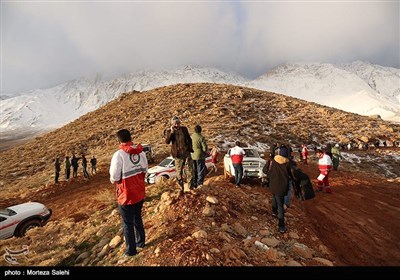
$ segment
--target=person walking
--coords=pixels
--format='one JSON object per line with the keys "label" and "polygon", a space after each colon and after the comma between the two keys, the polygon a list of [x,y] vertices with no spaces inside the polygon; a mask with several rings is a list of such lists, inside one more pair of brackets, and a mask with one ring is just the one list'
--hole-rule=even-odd
{"label": "person walking", "polygon": [[302,152],[301,152],[303,160],[303,162],[306,166],[308,163],[308,150],[306,145],[304,144],[302,144]]}
{"label": "person walking", "polygon": [[340,151],[339,144],[337,144],[331,149],[332,154],[333,170],[338,170],[338,167],[341,159],[343,159],[343,158]]}
{"label": "person walking", "polygon": [[89,175],[87,171],[87,160],[85,156],[86,155],[82,155],[82,162],[83,170],[84,178],[87,178],[88,180],[89,176]]}
{"label": "person walking", "polygon": [[91,161],[90,159],[91,169],[91,175],[93,175],[97,173],[96,167],[97,165],[97,160],[93,154]]}
{"label": "person walking", "polygon": [[216,174],[217,170],[217,166],[219,151],[216,145],[214,145],[213,148],[212,148],[210,153],[212,158],[211,157],[211,162],[213,165],[213,170]]}
{"label": "person walking", "polygon": [[[174,157],[175,161],[176,174],[179,186],[180,186],[182,191],[185,192],[190,191],[190,189],[194,187],[193,172],[193,161],[190,154],[194,152],[192,146],[192,140],[188,131],[187,127],[181,125],[180,119],[175,115],[171,120],[171,127],[164,130],[165,144],[171,144],[171,155]],[[185,167],[185,172],[187,184],[184,184],[183,173]]]}
{"label": "person walking", "polygon": [[318,190],[322,192],[325,186],[325,192],[328,193],[332,193],[331,186],[330,188],[328,177],[330,172],[332,168],[332,161],[330,157],[326,153],[319,149],[317,149],[317,156],[319,160],[318,162],[318,166],[320,173],[320,174],[317,179],[318,181],[317,186],[318,184]]}
{"label": "person walking", "polygon": [[145,196],[145,185],[144,181],[146,172],[148,168],[148,164],[146,156],[141,145],[137,145],[133,144],[131,134],[128,130],[123,129],[116,132],[120,143],[119,150],[113,154],[109,171],[110,175],[110,182],[116,186],[116,193],[119,211],[122,221],[126,247],[125,256],[135,256],[138,252],[139,248],[144,248],[145,244],[145,232],[142,217],[142,208]]}
{"label": "person walking", "polygon": [[242,163],[245,152],[241,147],[240,141],[236,141],[234,147],[229,150],[228,155],[230,156],[234,170],[235,174],[235,181],[236,187],[240,188],[241,182],[243,175],[243,168]]}
{"label": "person walking", "polygon": [[69,158],[69,156],[66,156],[65,159],[65,168],[66,180],[69,181],[71,168],[71,164]]}
{"label": "person walking", "polygon": [[205,176],[207,171],[205,161],[207,155],[208,147],[205,139],[201,133],[202,129],[200,125],[196,125],[194,129],[195,132],[191,135],[193,151],[195,151],[191,155],[193,161],[194,175],[194,188],[200,187],[203,185]]}
{"label": "person walking", "polygon": [[272,160],[270,164],[268,173],[269,177],[269,187],[272,194],[272,214],[274,217],[278,217],[278,231],[281,233],[287,232],[286,231],[284,216],[284,197],[288,194],[289,188],[289,180],[294,177],[293,167],[290,160],[288,158],[288,150],[282,147],[281,147],[278,154]]}
{"label": "person walking", "polygon": [[58,179],[59,181],[59,177],[61,169],[61,165],[59,161],[59,160],[58,156],[55,160],[55,183],[57,184],[59,183]]}

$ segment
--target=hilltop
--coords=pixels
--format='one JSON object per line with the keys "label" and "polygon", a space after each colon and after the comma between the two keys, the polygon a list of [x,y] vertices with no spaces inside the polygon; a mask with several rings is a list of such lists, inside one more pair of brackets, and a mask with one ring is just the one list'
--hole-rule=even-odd
{"label": "hilltop", "polygon": [[[180,84],[142,92],[125,93],[117,99],[61,128],[0,153],[1,207],[30,200],[44,203],[55,212],[47,226],[31,230],[23,239],[14,238],[0,242],[0,248],[8,247],[17,248],[24,244],[29,245],[32,254],[20,260],[21,265],[224,265],[307,265],[399,265],[400,210],[398,204],[400,175],[396,161],[400,157],[399,149],[382,149],[344,153],[345,158],[340,171],[332,175],[334,195],[318,194],[316,199],[303,203],[295,199],[287,214],[289,232],[283,235],[277,234],[276,222],[270,214],[270,194],[255,181],[245,181],[243,189],[235,189],[233,183],[221,177],[222,167],[221,163],[218,172],[207,179],[208,186],[181,196],[174,180],[148,186],[144,214],[148,245],[137,257],[127,261],[119,260],[123,250],[120,218],[115,209],[114,190],[108,179],[108,164],[118,145],[115,132],[122,128],[131,129],[135,142],[152,144],[157,154],[156,163],[169,153],[169,146],[163,143],[162,134],[172,115],[178,115],[192,133],[195,124],[200,123],[209,144],[215,143],[223,150],[227,150],[236,139],[263,152],[268,151],[270,143],[282,142],[297,146],[304,142],[321,146],[329,142],[373,142],[379,140],[398,141],[400,125],[353,114],[278,94],[236,86],[209,84]],[[95,154],[98,159],[100,172],[87,181],[81,177],[68,183],[53,184],[53,158],[73,153]],[[317,177],[317,169],[314,161],[308,166],[300,166],[313,178]],[[272,250],[263,250],[254,245],[255,241],[266,243]],[[206,201],[210,195],[219,200],[215,205]]]}

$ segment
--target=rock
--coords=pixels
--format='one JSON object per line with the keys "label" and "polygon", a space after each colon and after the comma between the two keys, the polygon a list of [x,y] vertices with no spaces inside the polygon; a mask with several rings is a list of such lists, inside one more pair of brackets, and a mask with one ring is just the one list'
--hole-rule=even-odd
{"label": "rock", "polygon": [[300,243],[295,243],[292,248],[293,252],[302,257],[306,259],[308,259],[312,258],[313,255],[312,250],[305,245]]}
{"label": "rock", "polygon": [[259,234],[263,236],[267,236],[270,235],[270,231],[266,229],[261,229],[263,230],[260,230]]}
{"label": "rock", "polygon": [[160,251],[161,251],[159,247],[157,247],[154,252],[155,255],[158,256],[159,256]]}
{"label": "rock", "polygon": [[360,139],[362,141],[365,143],[368,143],[369,142],[369,138],[366,136],[361,136]]}
{"label": "rock", "polygon": [[212,256],[207,253],[206,253],[205,257],[207,260],[208,261],[212,261],[213,260]]}
{"label": "rock", "polygon": [[257,217],[253,216],[251,216],[251,219],[257,221],[259,219]]}
{"label": "rock", "polygon": [[96,233],[96,236],[99,237],[104,236],[107,232],[107,228],[105,227],[100,228]]}
{"label": "rock", "polygon": [[322,254],[329,255],[330,253],[329,254],[329,249],[324,245],[320,244],[322,245],[319,245],[319,250]]}
{"label": "rock", "polygon": [[223,211],[228,212],[228,208],[226,206],[222,206]]}
{"label": "rock", "polygon": [[89,257],[90,255],[90,253],[88,252],[84,252],[82,253],[77,257],[75,261],[76,261],[76,263],[80,262],[80,261]]}
{"label": "rock", "polygon": [[244,237],[246,237],[247,233],[247,230],[239,223],[235,223],[233,226],[233,230],[238,234]]}
{"label": "rock", "polygon": [[197,239],[207,239],[207,234],[204,230],[200,230],[195,232],[192,234],[192,238],[193,237]]}
{"label": "rock", "polygon": [[278,253],[279,252],[275,249],[274,248],[270,248],[267,252],[267,259],[272,262],[275,262],[279,260]]}
{"label": "rock", "polygon": [[261,242],[271,247],[275,247],[280,244],[281,241],[277,240],[274,236],[273,238],[265,238],[261,239]]}
{"label": "rock", "polygon": [[109,238],[104,238],[100,240],[100,242],[95,246],[98,248],[103,248],[104,246],[105,245],[109,243],[111,239]]}
{"label": "rock", "polygon": [[232,238],[231,237],[228,233],[224,232],[219,232],[218,235],[218,237],[222,238],[221,239],[226,241],[227,242],[231,242]]}
{"label": "rock", "polygon": [[87,266],[90,261],[90,259],[89,258],[85,259],[82,263],[82,266]]}
{"label": "rock", "polygon": [[210,252],[215,254],[219,254],[220,252],[220,250],[216,248],[212,248],[211,250],[210,248]]}
{"label": "rock", "polygon": [[314,257],[316,258],[312,258],[316,261],[326,266],[333,266],[333,263],[329,260],[322,258],[318,257]]}
{"label": "rock", "polygon": [[208,196],[206,197],[206,201],[207,201],[212,204],[218,204],[218,201],[216,197],[212,196]]}
{"label": "rock", "polygon": [[284,265],[286,266],[301,267],[302,265],[296,261],[294,260],[290,260]]}
{"label": "rock", "polygon": [[102,258],[109,252],[110,248],[111,247],[107,244],[102,248],[101,252],[97,255],[98,258]]}
{"label": "rock", "polygon": [[289,237],[293,239],[299,239],[299,235],[297,233],[293,232],[289,232]]}
{"label": "rock", "polygon": [[116,236],[111,240],[109,244],[110,248],[114,249],[115,248],[121,243],[122,239],[118,234],[117,236]]}
{"label": "rock", "polygon": [[206,205],[202,212],[203,215],[207,217],[211,217],[215,215],[215,210],[213,209],[214,208],[208,205]]}
{"label": "rock", "polygon": [[233,231],[231,227],[226,223],[225,223],[221,225],[221,229],[224,231],[232,233]]}

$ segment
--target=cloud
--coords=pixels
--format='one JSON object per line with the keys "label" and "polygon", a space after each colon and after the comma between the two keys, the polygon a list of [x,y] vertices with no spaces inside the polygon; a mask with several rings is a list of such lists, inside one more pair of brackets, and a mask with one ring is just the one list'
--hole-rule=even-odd
{"label": "cloud", "polygon": [[294,61],[345,62],[360,59],[383,65],[400,67],[399,48],[399,2],[355,3],[334,2],[324,3],[308,2],[304,3],[248,2],[172,2],[168,3],[154,2],[33,2],[2,2],[2,93],[13,92],[34,88],[51,86],[72,79],[100,72],[110,76],[145,68],[158,69],[175,67],[187,64],[194,64],[232,69],[246,76],[254,77],[283,62]]}

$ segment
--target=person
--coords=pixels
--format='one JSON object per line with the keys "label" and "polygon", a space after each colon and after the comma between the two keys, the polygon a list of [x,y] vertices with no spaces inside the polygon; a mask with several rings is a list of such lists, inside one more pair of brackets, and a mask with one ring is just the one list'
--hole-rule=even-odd
{"label": "person", "polygon": [[302,144],[302,154],[303,162],[306,166],[308,163],[307,161],[308,157],[308,150],[305,144]]}
{"label": "person", "polygon": [[239,141],[235,141],[235,146],[228,151],[228,155],[230,156],[234,170],[235,174],[235,181],[236,187],[240,188],[241,182],[241,180],[243,176],[243,168],[242,163],[245,152],[241,147],[241,145]]}
{"label": "person", "polygon": [[195,132],[191,135],[193,151],[195,151],[191,155],[193,161],[194,175],[194,188],[201,187],[203,184],[207,169],[206,168],[205,160],[207,156],[208,148],[207,144],[205,139],[201,133],[202,129],[200,125],[196,125],[194,129]]}
{"label": "person", "polygon": [[57,184],[60,182],[58,181],[61,169],[61,165],[59,161],[59,160],[58,156],[55,160],[55,183]]}
{"label": "person", "polygon": [[343,158],[340,152],[339,145],[340,144],[336,144],[331,150],[332,154],[333,170],[338,170],[339,163],[342,158],[343,160]]}
{"label": "person", "polygon": [[90,159],[91,169],[91,173],[92,175],[97,173],[96,167],[97,165],[97,160],[93,154],[91,161]]}
{"label": "person", "polygon": [[217,166],[219,151],[217,146],[215,145],[214,145],[210,152],[211,157],[211,161],[214,172],[217,172]]}
{"label": "person", "polygon": [[325,154],[329,156],[332,161],[332,151],[331,153],[332,147],[330,143],[329,142],[326,146],[325,150]]}
{"label": "person", "polygon": [[330,157],[324,152],[322,150],[318,149],[317,151],[317,155],[319,159],[318,163],[318,167],[320,172],[320,174],[317,179],[318,181],[318,190],[322,192],[325,186],[325,189],[326,193],[332,193],[331,186],[330,188],[328,177],[329,173],[332,168],[332,161]]}
{"label": "person", "polygon": [[69,158],[69,156],[66,156],[65,159],[65,166],[66,180],[69,181],[71,168],[71,164]]}
{"label": "person", "polygon": [[[193,161],[190,154],[194,152],[192,146],[192,140],[188,131],[187,127],[181,125],[180,119],[175,115],[171,120],[171,127],[164,131],[165,141],[166,145],[171,143],[171,154],[175,160],[176,173],[177,179],[182,191],[186,192],[191,190],[189,189],[194,187],[193,172]],[[184,167],[186,176],[187,184],[184,184],[183,176],[183,171]]]}
{"label": "person", "polygon": [[116,185],[116,194],[119,211],[122,221],[126,247],[125,256],[135,256],[138,252],[138,248],[144,248],[145,244],[145,232],[142,217],[142,208],[145,196],[145,185],[144,181],[146,172],[148,168],[148,162],[142,146],[133,144],[131,134],[128,130],[123,129],[116,132],[120,143],[119,150],[114,153],[112,157],[109,171],[111,183]]}
{"label": "person", "polygon": [[87,171],[87,160],[85,156],[86,155],[82,155],[82,162],[83,170],[84,178],[89,178],[89,175]]}
{"label": "person", "polygon": [[293,168],[291,162],[287,157],[289,157],[288,150],[281,146],[278,154],[272,160],[270,164],[268,173],[269,177],[269,187],[272,194],[272,214],[274,217],[278,217],[278,229],[280,233],[286,232],[284,217],[284,197],[288,194],[289,188],[289,180],[294,177],[293,172]]}
{"label": "person", "polygon": [[77,173],[78,167],[79,166],[78,162],[80,158],[78,158],[73,154],[71,161],[71,163],[73,170],[73,177],[75,178],[77,177]]}

